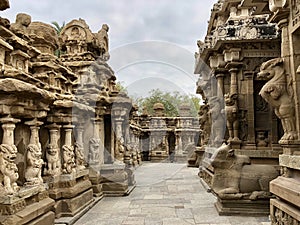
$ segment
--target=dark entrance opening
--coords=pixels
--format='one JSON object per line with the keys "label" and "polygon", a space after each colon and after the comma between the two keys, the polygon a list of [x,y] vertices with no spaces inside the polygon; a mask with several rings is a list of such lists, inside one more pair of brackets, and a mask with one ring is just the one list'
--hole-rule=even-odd
{"label": "dark entrance opening", "polygon": [[169,153],[169,157],[171,162],[175,161],[174,160],[175,150],[176,143],[174,142],[176,142],[176,138],[174,132],[169,132],[168,137]]}
{"label": "dark entrance opening", "polygon": [[109,115],[105,115],[104,118],[104,130],[105,134],[104,141],[104,163],[107,164],[108,164],[112,163],[111,150],[111,143],[112,139],[111,137],[112,133],[111,120],[111,116]]}

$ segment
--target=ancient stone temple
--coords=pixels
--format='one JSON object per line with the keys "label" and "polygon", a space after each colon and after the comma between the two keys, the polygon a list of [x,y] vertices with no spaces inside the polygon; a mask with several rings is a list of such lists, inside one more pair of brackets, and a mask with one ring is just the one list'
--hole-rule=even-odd
{"label": "ancient stone temple", "polygon": [[191,116],[190,108],[189,104],[179,106],[179,117],[166,117],[164,113],[165,108],[163,104],[159,102],[153,105],[154,115],[149,115],[145,112],[139,117],[140,123],[141,150],[142,159],[146,161],[157,162],[187,162],[192,166],[196,165],[197,157],[195,152],[196,150],[196,146],[198,142],[199,132],[198,118]]}
{"label": "ancient stone temple", "polygon": [[[213,6],[206,36],[204,42],[198,41],[199,52],[195,54],[196,60],[195,73],[200,74],[197,91],[205,101],[205,105],[201,105],[200,114],[201,146],[205,152],[200,168],[200,175],[218,196],[217,208],[220,214],[269,214],[269,199],[271,195],[269,191],[269,182],[279,175],[278,158],[282,151],[282,147],[278,142],[288,128],[280,121],[274,108],[277,103],[267,101],[263,91],[271,93],[273,87],[266,85],[272,77],[260,73],[261,65],[266,61],[280,57],[280,33],[276,21],[270,19],[270,14],[267,1],[262,1],[256,4],[252,1],[232,1],[220,0]],[[266,69],[269,65],[282,65],[276,60],[265,65]],[[267,170],[264,180],[260,180],[262,170]],[[243,187],[244,179],[249,181],[249,189]],[[247,171],[252,171],[256,178],[247,177]],[[230,148],[221,145],[225,142]],[[230,155],[231,160],[225,162]],[[236,176],[236,180],[230,179]]]}
{"label": "ancient stone temple", "polygon": [[[0,205],[1,211],[0,224],[53,224],[56,217],[71,217],[79,213],[86,207],[96,202],[94,196],[99,200],[104,195],[114,196],[127,194],[135,182],[132,169],[140,163],[136,128],[129,123],[133,113],[131,101],[126,94],[119,92],[116,87],[116,78],[112,69],[108,64],[109,54],[108,26],[104,24],[98,33],[92,33],[85,21],[81,19],[68,22],[59,35],[51,25],[40,22],[32,22],[29,15],[20,13],[16,17],[16,21],[12,24],[6,19],[0,18],[1,71],[0,86],[0,114],[1,132],[0,158],[1,188]],[[0,5],[1,11],[9,7],[8,1],[1,0]]]}

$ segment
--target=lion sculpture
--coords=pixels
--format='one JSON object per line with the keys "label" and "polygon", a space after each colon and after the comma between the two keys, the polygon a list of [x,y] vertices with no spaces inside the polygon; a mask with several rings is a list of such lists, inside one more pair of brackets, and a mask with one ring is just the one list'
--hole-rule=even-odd
{"label": "lion sculpture", "polygon": [[19,177],[18,173],[18,169],[14,161],[17,155],[17,149],[15,145],[1,144],[0,147],[0,184],[4,189],[4,194],[12,195],[18,191],[19,189],[16,182]]}
{"label": "lion sculpture", "polygon": [[287,75],[283,66],[283,58],[276,58],[268,61],[262,64],[260,70],[258,74],[258,78],[263,79],[267,79],[268,81],[262,88],[259,94],[273,107],[276,115],[281,121],[284,132],[284,134],[281,140],[293,140],[297,139],[296,125],[295,120],[295,107],[292,100],[293,98],[293,92],[291,83],[287,82]]}
{"label": "lion sculpture", "polygon": [[41,159],[42,153],[40,147],[34,144],[29,144],[27,148],[27,158],[26,163],[27,161],[27,167],[25,173],[25,177],[27,184],[32,185],[36,185],[43,184],[43,180],[41,174],[42,166],[44,163],[43,159]]}

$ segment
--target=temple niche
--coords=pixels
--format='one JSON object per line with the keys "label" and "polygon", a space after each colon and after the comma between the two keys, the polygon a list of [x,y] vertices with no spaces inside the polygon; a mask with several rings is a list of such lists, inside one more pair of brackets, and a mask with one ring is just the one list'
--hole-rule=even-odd
{"label": "temple niche", "polygon": [[[200,168],[200,176],[218,196],[217,208],[220,214],[254,214],[269,213],[268,204],[270,195],[263,195],[256,201],[251,201],[251,210],[244,210],[243,207],[247,207],[248,196],[238,197],[239,201],[233,201],[237,196],[222,196],[215,189],[217,180],[215,176],[220,176],[220,168],[213,166],[217,152],[221,151],[224,141],[235,153],[236,157],[247,157],[250,163],[256,165],[271,165],[278,170],[279,156],[283,150],[278,141],[282,139],[294,139],[296,131],[294,125],[288,118],[292,110],[287,109],[283,112],[283,108],[278,108],[276,100],[279,95],[274,85],[268,85],[270,78],[270,67],[276,67],[276,58],[280,57],[280,32],[275,21],[270,20],[270,13],[267,2],[261,3],[257,8],[252,1],[224,1],[214,4],[209,22],[206,36],[204,42],[198,42],[199,51],[196,55],[195,73],[200,75],[197,85],[197,93],[201,95],[205,102],[200,111],[200,124],[201,138],[200,147],[204,154]],[[277,79],[283,70],[278,68],[274,77],[274,83],[278,83],[287,78]],[[269,60],[264,67],[260,65]],[[283,91],[285,87],[277,87]],[[287,99],[291,99],[288,94],[286,94]],[[266,68],[265,75],[263,69]],[[293,106],[287,102],[287,105]],[[201,118],[209,118],[204,120]]]}

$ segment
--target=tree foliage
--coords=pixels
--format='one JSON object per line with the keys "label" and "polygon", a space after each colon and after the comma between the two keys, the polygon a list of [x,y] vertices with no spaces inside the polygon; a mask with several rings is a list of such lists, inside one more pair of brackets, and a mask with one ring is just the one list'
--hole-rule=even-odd
{"label": "tree foliage", "polygon": [[54,26],[54,27],[58,35],[60,34],[65,25],[65,22],[63,22],[61,26],[57,23],[59,22],[54,21],[50,23]]}
{"label": "tree foliage", "polygon": [[200,99],[194,96],[190,95],[183,95],[178,92],[163,92],[158,89],[153,89],[155,90],[150,91],[150,95],[149,97],[141,98],[136,99],[136,103],[139,107],[139,111],[142,112],[145,108],[149,114],[153,115],[154,111],[153,110],[153,106],[154,104],[159,102],[163,104],[165,109],[165,116],[170,117],[176,117],[180,115],[179,109],[181,105],[185,104],[190,106],[190,110],[191,116],[197,116],[200,104]]}

